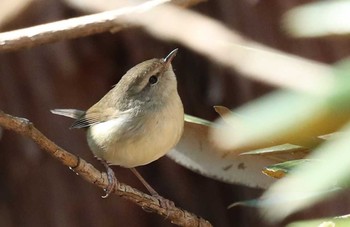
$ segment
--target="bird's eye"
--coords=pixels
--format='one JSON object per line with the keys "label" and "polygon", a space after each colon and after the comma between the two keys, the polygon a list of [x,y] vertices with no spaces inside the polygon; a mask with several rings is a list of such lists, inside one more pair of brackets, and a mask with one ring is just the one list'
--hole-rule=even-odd
{"label": "bird's eye", "polygon": [[157,76],[154,76],[154,75],[149,78],[149,83],[152,85],[157,83],[158,81],[158,80]]}

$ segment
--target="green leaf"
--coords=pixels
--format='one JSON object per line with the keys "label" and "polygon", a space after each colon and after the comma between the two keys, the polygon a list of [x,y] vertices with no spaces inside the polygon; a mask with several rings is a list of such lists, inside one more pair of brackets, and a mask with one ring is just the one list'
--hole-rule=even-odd
{"label": "green leaf", "polygon": [[262,197],[266,201],[279,201],[279,203],[270,204],[262,202],[262,210],[267,220],[279,221],[292,213],[309,206],[316,202],[334,194],[325,192],[333,191],[338,185],[346,185],[348,182],[350,174],[349,170],[350,162],[350,124],[348,124],[343,133],[336,139],[330,141],[315,151],[309,158],[320,161],[314,162],[307,162],[300,165],[296,168],[289,175],[272,185],[269,190],[264,193]]}
{"label": "green leaf", "polygon": [[329,218],[325,218],[313,220],[299,221],[288,224],[287,227],[346,227],[350,226],[350,218],[349,214],[344,216]]}
{"label": "green leaf", "polygon": [[[257,147],[264,147],[272,141],[277,144],[289,143],[306,145],[310,143],[311,147],[314,142],[319,145],[307,159],[318,160],[297,165],[288,175],[271,186],[263,195],[260,200],[261,211],[268,220],[279,221],[289,215],[334,194],[334,189],[340,185],[345,185],[349,183],[350,173],[349,169],[350,163],[350,77],[350,61],[346,60],[334,67],[334,81],[329,88],[322,91],[317,95],[313,95],[287,91],[277,91],[240,108],[236,112],[250,119],[246,124],[229,125],[230,127],[222,127],[220,133],[217,127],[215,133],[218,144],[223,143],[225,148],[237,149]],[[337,130],[342,131],[337,137],[320,145],[318,140],[319,136],[331,133]]]}
{"label": "green leaf", "polygon": [[299,7],[294,8],[288,12],[286,14],[283,19],[283,26],[287,29],[289,33],[297,37],[310,37],[342,35],[349,34],[350,32],[350,18],[349,14],[350,8],[350,2],[342,0],[334,0],[332,1],[321,1],[303,5]]}
{"label": "green leaf", "polygon": [[[313,95],[289,91],[280,91],[274,92],[247,104],[234,111],[239,115],[244,116],[246,120],[242,123],[241,118],[238,122],[235,116],[227,117],[225,121],[221,120],[218,121],[221,128],[217,127],[214,131],[214,138],[220,146],[227,149],[248,151],[287,143],[305,146],[311,148],[319,145],[324,141],[318,137],[320,136],[331,133],[341,128],[346,122],[350,120],[350,91],[349,87],[350,81],[350,61],[345,61],[338,65],[334,70],[335,73],[334,82],[328,89],[321,91],[319,95]],[[228,126],[225,124],[226,122],[234,122]]]}
{"label": "green leaf", "polygon": [[[232,120],[219,120],[219,125],[223,126],[214,130],[214,138],[221,147],[228,149],[237,149],[247,151],[289,143],[306,145],[312,147],[314,142],[314,138],[320,135],[332,132],[336,127],[332,125],[323,124],[324,119],[328,116],[328,112],[324,110],[325,100],[319,97],[288,91],[279,91],[265,96],[238,109],[235,112],[245,117],[246,121],[236,120],[235,116],[232,116]],[[225,122],[236,122],[227,126]]]}
{"label": "green leaf", "polygon": [[284,152],[289,152],[304,151],[305,149],[304,147],[296,145],[290,144],[281,144],[283,145],[279,145],[263,148],[254,150],[242,153],[239,155],[260,155],[277,153]]}
{"label": "green leaf", "polygon": [[230,204],[227,208],[228,209],[230,209],[237,206],[253,207],[258,207],[259,205],[259,200],[257,199],[253,199],[251,200],[241,201]]}
{"label": "green leaf", "polygon": [[300,159],[298,160],[293,160],[268,166],[263,170],[263,173],[269,176],[274,178],[278,178],[278,179],[283,177],[287,174],[291,172],[294,168],[301,164],[303,164],[307,162],[317,161],[318,160],[304,159]]}
{"label": "green leaf", "polygon": [[201,118],[200,118],[186,114],[185,115],[185,121],[188,122],[194,123],[210,127],[211,125],[212,127],[214,123]]}

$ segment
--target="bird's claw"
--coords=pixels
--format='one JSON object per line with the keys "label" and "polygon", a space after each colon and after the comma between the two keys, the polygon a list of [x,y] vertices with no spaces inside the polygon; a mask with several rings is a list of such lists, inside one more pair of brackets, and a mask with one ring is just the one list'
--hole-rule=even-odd
{"label": "bird's claw", "polygon": [[103,190],[107,193],[101,198],[108,198],[108,197],[113,191],[117,183],[117,178],[116,180],[114,172],[106,163],[105,165],[108,182],[108,185],[106,189]]}

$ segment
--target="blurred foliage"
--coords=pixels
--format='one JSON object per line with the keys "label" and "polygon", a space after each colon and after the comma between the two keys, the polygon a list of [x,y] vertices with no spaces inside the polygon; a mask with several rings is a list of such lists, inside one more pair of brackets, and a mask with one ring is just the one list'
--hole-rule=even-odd
{"label": "blurred foliage", "polygon": [[280,163],[274,165],[268,166],[263,170],[263,173],[269,176],[274,178],[278,178],[278,179],[283,177],[288,173],[294,168],[303,163],[313,161],[309,159],[301,159],[299,160],[293,160]]}
{"label": "blurred foliage", "polygon": [[[228,123],[232,124],[223,130],[214,130],[214,137],[219,145],[234,150],[248,150],[245,155],[266,154],[266,151],[248,151],[262,147],[275,146],[286,146],[286,144],[302,147],[313,152],[304,159],[287,161],[264,168],[263,173],[275,178],[283,178],[274,184],[257,200],[236,203],[233,205],[251,205],[259,207],[265,219],[271,222],[281,221],[287,216],[328,197],[334,195],[340,185],[345,186],[349,182],[350,176],[350,122],[350,60],[345,59],[334,65],[332,77],[333,81],[327,88],[320,83],[319,94],[286,90],[281,90],[274,92],[238,108],[234,112],[249,119],[243,123],[237,121],[236,115],[229,116],[225,115],[225,120],[219,120],[218,124],[224,125]],[[350,1],[322,1],[299,7],[289,12],[286,17],[288,24],[287,28],[294,34],[304,36],[327,35],[336,33],[341,34],[348,33],[349,27],[347,22],[350,18]],[[290,226],[334,226],[329,223],[320,224],[320,221],[290,224]],[[336,138],[325,140],[323,136],[340,130]],[[348,226],[349,220],[335,220],[337,226]],[[270,148],[269,155],[275,151]],[[292,153],[292,150],[286,151]]]}
{"label": "blurred foliage", "polygon": [[350,226],[350,218],[347,214],[347,216],[344,216],[332,218],[327,218],[315,220],[301,221],[291,223],[286,226],[288,227],[317,227],[315,226],[322,227],[346,227]]}
{"label": "blurred foliage", "polygon": [[287,13],[284,18],[284,26],[291,35],[298,37],[310,37],[342,35],[346,35],[350,33],[350,0],[334,0],[332,1],[319,1],[311,3],[295,8]]}

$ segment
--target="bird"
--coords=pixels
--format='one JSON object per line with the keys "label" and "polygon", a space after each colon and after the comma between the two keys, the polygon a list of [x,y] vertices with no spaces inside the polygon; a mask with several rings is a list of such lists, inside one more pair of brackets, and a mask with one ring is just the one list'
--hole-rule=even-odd
{"label": "bird", "polygon": [[131,169],[134,174],[139,178],[152,195],[159,195],[142,177],[137,171],[135,167],[146,165],[158,159],[163,156],[175,146],[179,141],[183,132],[184,124],[184,110],[182,102],[177,89],[177,79],[171,64],[179,49],[175,49],[168,54],[165,58],[154,58],[140,63],[133,67],[125,73],[118,83],[109,91],[95,104],[85,111],[74,109],[54,109],[50,111],[54,114],[59,115],[75,119],[70,128],[75,129],[86,129],[87,142],[94,156],[99,159],[106,169],[108,181],[105,198],[112,192],[117,181],[110,166],[115,165]]}

